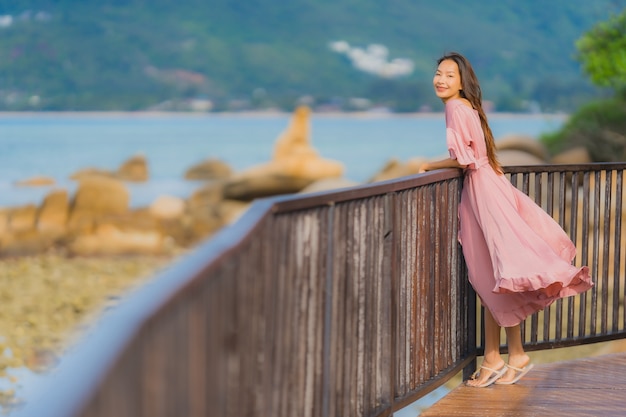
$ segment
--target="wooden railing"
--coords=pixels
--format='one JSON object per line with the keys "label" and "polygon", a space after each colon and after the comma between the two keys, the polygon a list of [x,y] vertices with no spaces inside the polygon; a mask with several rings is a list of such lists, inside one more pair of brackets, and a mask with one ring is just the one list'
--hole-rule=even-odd
{"label": "wooden railing", "polygon": [[509,167],[507,171],[513,183],[529,195],[559,222],[576,244],[578,250],[575,265],[589,265],[596,287],[580,296],[559,300],[547,309],[530,317],[522,326],[526,349],[536,350],[612,340],[626,337],[626,311],[623,304],[626,299],[626,234],[624,227],[626,204],[626,189],[624,185],[624,171],[626,164],[594,164],[582,166]]}
{"label": "wooden railing", "polygon": [[[385,416],[426,394],[465,368],[469,370],[481,348],[476,298],[468,284],[457,233],[457,208],[463,180],[459,170],[444,170],[371,185],[309,195],[258,200],[240,220],[167,269],[105,316],[49,377],[40,400],[29,403],[18,415],[76,416]],[[529,319],[524,327],[526,345],[532,350],[624,337],[624,263],[622,224],[624,163],[583,166],[540,166],[510,169],[514,183],[527,191],[570,232],[582,251],[575,263],[590,264],[598,284],[591,293],[559,302]]]}

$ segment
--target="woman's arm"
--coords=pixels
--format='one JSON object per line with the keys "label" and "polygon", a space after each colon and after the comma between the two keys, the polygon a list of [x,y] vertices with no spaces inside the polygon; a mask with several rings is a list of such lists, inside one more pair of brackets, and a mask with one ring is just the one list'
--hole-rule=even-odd
{"label": "woman's arm", "polygon": [[420,166],[419,173],[421,173],[432,170],[447,168],[460,168],[464,169],[467,165],[462,165],[458,163],[457,159],[448,158],[441,160],[437,161],[425,162]]}

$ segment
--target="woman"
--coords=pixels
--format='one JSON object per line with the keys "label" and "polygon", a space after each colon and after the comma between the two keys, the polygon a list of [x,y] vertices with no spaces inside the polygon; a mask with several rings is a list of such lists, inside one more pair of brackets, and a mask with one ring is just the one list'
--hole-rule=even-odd
{"label": "woman", "polygon": [[[485,387],[494,383],[511,384],[516,382],[532,368],[529,356],[524,352],[519,324],[528,316],[548,306],[557,299],[581,293],[593,286],[587,267],[576,267],[571,264],[576,252],[574,245],[558,224],[527,196],[515,188],[504,175],[496,157],[494,139],[482,106],[482,93],[477,79],[469,61],[459,53],[451,53],[439,59],[433,82],[436,94],[445,103],[446,137],[450,158],[439,161],[426,163],[421,167],[421,172],[443,168],[463,168],[465,176],[459,211],[459,238],[467,265],[469,280],[485,307],[485,353],[483,363],[467,384],[476,387]],[[509,352],[508,364],[500,357],[500,327],[505,327]]]}

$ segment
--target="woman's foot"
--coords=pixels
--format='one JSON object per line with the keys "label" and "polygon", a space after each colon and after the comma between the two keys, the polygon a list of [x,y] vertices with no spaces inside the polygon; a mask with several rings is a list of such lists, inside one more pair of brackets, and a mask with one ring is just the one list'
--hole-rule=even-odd
{"label": "woman's foot", "polygon": [[492,384],[502,377],[506,373],[507,369],[505,362],[503,360],[501,363],[494,365],[485,361],[484,361],[479,370],[476,371],[469,380],[465,381],[467,386],[476,387],[483,388],[481,387],[486,387]]}
{"label": "woman's foot", "polygon": [[515,383],[529,371],[533,366],[530,362],[530,357],[525,354],[524,355],[514,356],[509,356],[509,361],[506,367],[507,370],[502,377],[498,379],[497,383],[506,385]]}

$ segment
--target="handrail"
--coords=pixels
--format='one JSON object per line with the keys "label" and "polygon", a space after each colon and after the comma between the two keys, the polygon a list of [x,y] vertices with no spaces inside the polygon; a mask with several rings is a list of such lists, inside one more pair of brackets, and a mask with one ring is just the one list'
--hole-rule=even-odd
{"label": "handrail", "polygon": [[588,165],[561,165],[517,167],[508,167],[505,171],[513,183],[537,202],[567,231],[577,247],[576,265],[589,265],[596,286],[580,296],[559,300],[543,311],[535,314],[522,324],[525,348],[529,350],[540,350],[613,340],[626,337],[626,313],[624,309],[626,264],[623,250],[626,246],[626,234],[623,230],[626,205],[626,190],[624,186],[626,163],[597,163]]}
{"label": "handrail", "polygon": [[[459,170],[444,170],[375,184],[313,194],[258,200],[239,221],[166,269],[105,316],[47,380],[40,400],[30,402],[16,415],[79,416],[229,416],[240,415],[263,416],[385,416],[431,391],[473,362],[480,351],[476,298],[469,285],[456,235],[457,207],[463,179]],[[535,315],[524,328],[526,346],[536,349],[624,337],[624,310],[620,303],[624,286],[624,264],[619,247],[623,240],[621,216],[605,217],[608,212],[622,209],[624,164],[595,164],[582,166],[537,166],[506,169],[517,186],[526,190],[572,234],[582,250],[576,262],[591,263],[598,282],[592,294],[553,304],[548,313]],[[608,251],[612,243],[618,257],[609,265]],[[601,225],[603,238],[590,225]],[[606,296],[611,285],[619,291]]]}

